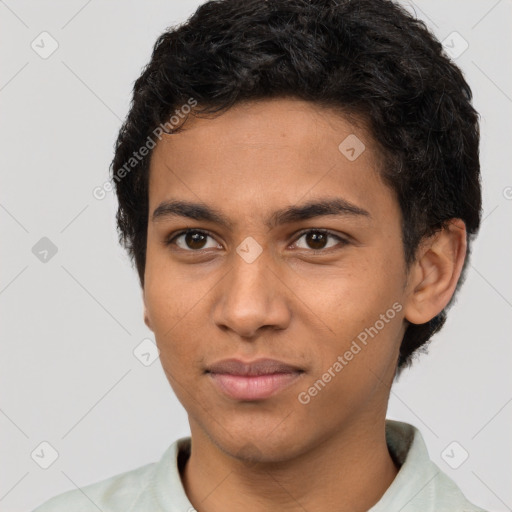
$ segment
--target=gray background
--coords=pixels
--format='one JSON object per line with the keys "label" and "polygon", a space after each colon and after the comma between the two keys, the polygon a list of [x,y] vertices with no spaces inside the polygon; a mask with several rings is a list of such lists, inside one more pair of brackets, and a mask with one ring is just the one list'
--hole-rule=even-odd
{"label": "gray background", "polygon": [[[101,201],[94,198],[91,190],[107,181],[115,136],[128,109],[132,84],[149,58],[154,41],[167,26],[185,20],[200,1],[46,1],[0,0],[0,131],[0,218],[1,230],[0,303],[1,310],[0,399],[0,511],[29,510],[54,495],[157,460],[172,441],[189,433],[186,415],[170,389],[158,360],[146,367],[133,355],[133,349],[152,334],[143,323],[141,294],[134,269],[117,243],[114,219],[116,204],[112,192]],[[462,292],[442,333],[436,336],[429,353],[399,379],[392,391],[388,417],[413,423],[421,429],[433,460],[458,483],[470,500],[495,511],[512,510],[512,402],[510,337],[512,297],[510,256],[512,245],[510,222],[512,207],[511,145],[512,84],[511,67],[511,0],[447,1],[420,0],[406,4],[457,52],[470,45],[457,59],[474,91],[476,107],[482,118],[482,159],[485,217]],[[32,41],[39,52],[51,50],[52,40],[39,34],[45,30],[58,44],[58,49],[44,60],[31,46]],[[52,450],[40,442],[48,442],[60,455],[46,470],[39,466],[51,462]],[[57,247],[57,254],[44,254],[46,236]],[[466,450],[470,457],[456,469],[450,468],[462,459]]]}

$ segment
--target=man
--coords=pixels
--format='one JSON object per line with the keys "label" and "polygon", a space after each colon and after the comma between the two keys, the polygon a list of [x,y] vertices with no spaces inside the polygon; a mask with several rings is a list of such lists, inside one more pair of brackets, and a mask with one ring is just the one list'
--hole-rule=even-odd
{"label": "man", "polygon": [[414,426],[384,418],[393,379],[443,324],[467,262],[471,243],[479,228],[481,207],[477,115],[471,104],[471,92],[462,75],[424,25],[388,0],[222,0],[203,4],[186,23],[163,34],[156,43],[150,63],[135,83],[132,107],[119,135],[112,167],[119,205],[117,218],[121,241],[135,262],[143,291],[145,324],[154,332],[163,368],[189,418],[191,437],[174,441],[160,461],[52,499],[36,511],[261,511],[480,511],[430,459],[420,433]]}

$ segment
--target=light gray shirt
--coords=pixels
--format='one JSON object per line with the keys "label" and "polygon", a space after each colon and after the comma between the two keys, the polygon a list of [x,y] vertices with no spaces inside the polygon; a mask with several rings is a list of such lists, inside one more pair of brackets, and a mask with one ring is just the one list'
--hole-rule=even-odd
{"label": "light gray shirt", "polygon": [[[51,499],[32,512],[130,512],[194,512],[182,485],[178,467],[178,453],[188,451],[190,447],[190,437],[185,437],[175,441],[165,452],[160,460],[79,489],[72,490]],[[454,482],[430,460],[427,449],[421,434],[417,428],[409,424],[386,419],[386,438],[389,450],[401,469],[380,500],[367,512],[486,512],[468,501]]]}

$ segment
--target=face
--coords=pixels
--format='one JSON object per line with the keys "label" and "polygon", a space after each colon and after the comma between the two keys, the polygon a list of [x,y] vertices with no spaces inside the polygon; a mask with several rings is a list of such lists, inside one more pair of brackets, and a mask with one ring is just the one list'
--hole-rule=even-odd
{"label": "face", "polygon": [[180,402],[188,412],[192,436],[205,436],[224,452],[239,457],[255,447],[263,460],[287,460],[356,425],[367,425],[384,416],[404,328],[404,310],[407,292],[399,206],[392,191],[379,177],[379,158],[375,145],[363,128],[352,125],[337,112],[300,100],[276,99],[241,104],[212,119],[189,118],[183,131],[161,140],[154,150],[150,165],[148,233],[144,291],[145,321],[155,334],[163,368]]}

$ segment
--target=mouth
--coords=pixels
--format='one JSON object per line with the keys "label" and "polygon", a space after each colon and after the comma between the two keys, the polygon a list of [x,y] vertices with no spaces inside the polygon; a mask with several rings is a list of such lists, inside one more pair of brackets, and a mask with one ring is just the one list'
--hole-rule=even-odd
{"label": "mouth", "polygon": [[237,359],[226,359],[209,366],[206,371],[217,389],[224,395],[234,400],[247,401],[264,400],[282,391],[294,383],[305,372],[301,368],[274,359],[259,359],[248,363]]}

